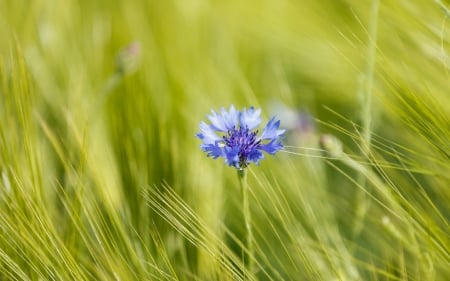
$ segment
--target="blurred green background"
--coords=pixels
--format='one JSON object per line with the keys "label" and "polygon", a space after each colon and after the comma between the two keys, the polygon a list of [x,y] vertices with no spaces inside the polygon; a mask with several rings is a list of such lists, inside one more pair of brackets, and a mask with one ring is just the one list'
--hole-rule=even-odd
{"label": "blurred green background", "polygon": [[[78,0],[50,1],[0,0],[0,280],[446,280],[450,274],[449,220],[450,183],[449,2],[425,0],[372,1],[346,0],[299,1],[279,0],[249,1],[167,0],[94,1]],[[233,104],[238,108],[253,106],[262,108],[264,123],[275,113],[287,131],[285,150],[249,168],[250,199],[256,242],[256,271],[249,272],[243,258],[245,230],[243,222],[241,195],[235,169],[225,166],[222,160],[209,160],[199,147],[198,124],[213,110]]]}

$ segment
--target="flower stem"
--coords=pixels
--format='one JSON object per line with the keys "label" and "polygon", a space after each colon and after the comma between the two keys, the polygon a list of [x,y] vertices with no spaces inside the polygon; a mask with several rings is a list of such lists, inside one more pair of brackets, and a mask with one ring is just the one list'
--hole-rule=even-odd
{"label": "flower stem", "polygon": [[254,263],[254,239],[252,230],[251,219],[251,215],[249,203],[249,186],[247,182],[247,177],[245,169],[238,169],[238,176],[242,191],[243,209],[244,218],[246,231],[246,238],[248,270],[251,273],[253,273]]}

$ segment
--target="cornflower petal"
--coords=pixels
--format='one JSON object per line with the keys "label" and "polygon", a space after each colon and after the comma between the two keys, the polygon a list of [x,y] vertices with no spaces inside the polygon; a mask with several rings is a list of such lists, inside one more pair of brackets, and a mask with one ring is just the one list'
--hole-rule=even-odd
{"label": "cornflower petal", "polygon": [[262,151],[256,150],[254,150],[250,152],[247,158],[248,162],[254,162],[255,164],[259,164],[259,161],[263,159],[264,159],[264,154],[260,152]]}
{"label": "cornflower petal", "polygon": [[239,117],[240,125],[242,127],[246,127],[251,130],[257,127],[261,122],[261,116],[260,118],[261,109],[259,109],[255,110],[254,107],[250,107],[248,111],[244,108],[242,112]]}
{"label": "cornflower petal", "polygon": [[277,142],[276,140],[272,140],[272,141],[266,144],[261,145],[261,149],[270,154],[274,154],[278,151],[284,148],[281,142]]}
{"label": "cornflower petal", "polygon": [[201,132],[197,134],[197,138],[198,137],[202,140],[204,144],[214,144],[220,141],[222,141],[222,138],[217,135],[214,130],[211,126],[202,121],[199,126]]}
{"label": "cornflower petal", "polygon": [[238,123],[238,113],[233,105],[231,105],[228,113],[223,107],[222,109],[222,113],[223,121],[227,129],[227,131],[237,127]]}
{"label": "cornflower petal", "polygon": [[278,130],[278,129],[280,125],[280,121],[275,119],[275,117],[272,117],[264,129],[260,138],[260,139],[265,140],[275,139],[276,138],[284,134],[285,130]]}
{"label": "cornflower petal", "polygon": [[219,157],[223,157],[224,153],[223,154],[223,150],[220,146],[212,144],[206,144],[201,146],[203,151],[207,152],[207,156],[212,158],[215,159]]}
{"label": "cornflower petal", "polygon": [[226,147],[224,148],[225,156],[226,156],[225,161],[229,166],[233,166],[234,167],[239,168],[239,149],[236,147]]}
{"label": "cornflower petal", "polygon": [[224,120],[223,115],[224,114],[220,115],[213,110],[211,110],[211,115],[208,116],[208,118],[211,122],[211,126],[216,130],[222,132],[226,132],[228,131],[228,127],[226,126]]}

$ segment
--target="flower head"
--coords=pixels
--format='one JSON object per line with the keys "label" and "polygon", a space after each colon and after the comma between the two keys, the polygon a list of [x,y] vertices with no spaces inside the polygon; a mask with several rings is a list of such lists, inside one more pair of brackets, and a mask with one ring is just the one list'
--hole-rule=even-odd
{"label": "flower head", "polygon": [[200,124],[200,132],[196,136],[202,140],[201,147],[203,151],[207,152],[207,156],[215,159],[222,156],[227,164],[241,170],[247,166],[252,162],[258,164],[260,160],[264,158],[263,151],[270,154],[274,154],[283,148],[281,138],[284,134],[284,130],[279,130],[280,121],[272,117],[260,135],[257,129],[261,122],[261,110],[251,107],[247,110],[245,107],[242,111],[237,111],[232,105],[228,111],[223,108],[219,113],[212,110],[208,118],[211,124],[208,124],[202,121]]}
{"label": "flower head", "polygon": [[134,72],[138,67],[140,63],[141,57],[141,46],[139,42],[132,42],[118,53],[116,60],[116,71],[122,75],[126,74],[130,74]]}

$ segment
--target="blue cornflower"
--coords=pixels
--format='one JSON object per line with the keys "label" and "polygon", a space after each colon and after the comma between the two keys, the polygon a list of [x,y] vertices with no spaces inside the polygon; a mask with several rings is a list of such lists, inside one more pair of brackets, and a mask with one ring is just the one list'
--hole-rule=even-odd
{"label": "blue cornflower", "polygon": [[214,111],[207,117],[212,124],[208,124],[203,121],[200,124],[200,132],[196,136],[202,140],[201,147],[203,151],[207,152],[207,156],[215,159],[219,157],[223,157],[228,165],[240,169],[247,167],[252,162],[258,164],[260,160],[264,158],[263,151],[273,155],[283,148],[281,138],[284,134],[284,130],[279,130],[280,121],[272,117],[267,124],[259,136],[257,128],[261,122],[261,110],[251,107],[247,110],[245,107],[242,111],[237,111],[232,104],[228,112],[222,107],[220,114]]}

